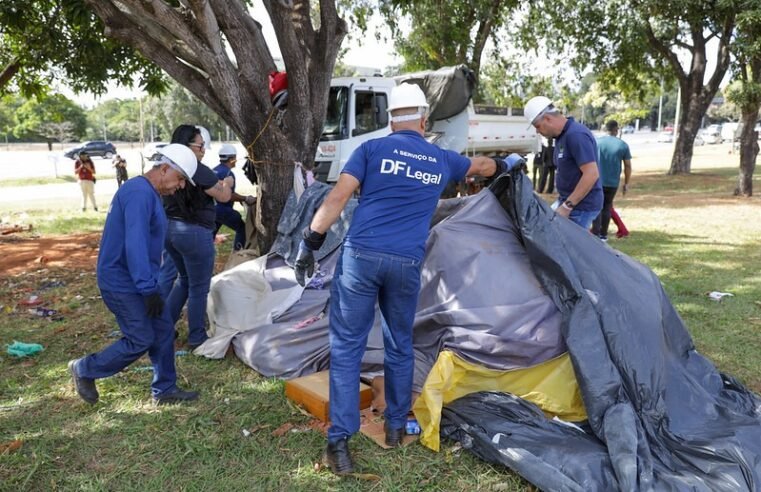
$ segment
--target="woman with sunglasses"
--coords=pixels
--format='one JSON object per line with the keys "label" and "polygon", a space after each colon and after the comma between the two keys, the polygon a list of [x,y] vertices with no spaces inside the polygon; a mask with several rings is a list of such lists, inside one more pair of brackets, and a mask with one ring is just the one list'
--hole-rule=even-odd
{"label": "woman with sunglasses", "polygon": [[[192,125],[180,125],[173,133],[172,142],[186,145],[193,151],[198,161],[198,166],[193,179],[195,186],[190,184],[173,195],[164,198],[164,207],[168,220],[164,260],[160,280],[172,286],[167,295],[167,304],[172,321],[176,323],[187,300],[188,345],[193,350],[207,339],[205,326],[207,298],[215,260],[214,236],[216,212],[214,200],[225,202],[231,199],[231,183],[227,180],[219,180],[216,174],[201,162],[208,144],[200,128]],[[175,268],[177,277],[172,284]]]}

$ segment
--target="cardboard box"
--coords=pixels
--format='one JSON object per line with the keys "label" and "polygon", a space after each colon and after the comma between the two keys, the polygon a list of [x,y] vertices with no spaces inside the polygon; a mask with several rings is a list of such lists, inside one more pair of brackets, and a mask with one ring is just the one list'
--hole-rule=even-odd
{"label": "cardboard box", "polygon": [[[329,371],[323,371],[287,381],[285,385],[285,394],[288,399],[304,407],[309,413],[324,422],[329,422]],[[359,391],[360,391],[359,406],[360,410],[370,407],[373,398],[372,389],[370,386],[360,382]]]}

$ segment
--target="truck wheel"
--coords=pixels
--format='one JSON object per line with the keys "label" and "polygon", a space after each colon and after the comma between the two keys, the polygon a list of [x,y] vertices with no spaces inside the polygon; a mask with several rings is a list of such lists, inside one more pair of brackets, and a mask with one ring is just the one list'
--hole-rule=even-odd
{"label": "truck wheel", "polygon": [[113,153],[109,151],[108,151],[104,154],[104,158],[107,159],[111,159],[113,157]]}

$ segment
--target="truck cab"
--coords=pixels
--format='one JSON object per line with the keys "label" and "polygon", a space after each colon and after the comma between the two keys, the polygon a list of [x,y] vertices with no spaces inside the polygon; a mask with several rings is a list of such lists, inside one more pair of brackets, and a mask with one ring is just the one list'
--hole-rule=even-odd
{"label": "truck cab", "polygon": [[390,121],[387,110],[390,91],[397,83],[392,79],[381,77],[362,77],[358,78],[337,78],[332,81],[328,99],[328,104],[325,122],[315,158],[315,178],[322,181],[331,182],[337,181],[341,170],[353,151],[365,141],[387,135],[391,132]]}

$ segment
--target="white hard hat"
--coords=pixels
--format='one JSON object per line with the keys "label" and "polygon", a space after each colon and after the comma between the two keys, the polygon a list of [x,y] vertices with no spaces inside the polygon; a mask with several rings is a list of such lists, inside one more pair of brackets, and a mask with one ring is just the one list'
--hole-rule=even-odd
{"label": "white hard hat", "polygon": [[158,160],[159,164],[166,163],[181,173],[185,179],[195,186],[195,184],[192,178],[196,172],[198,164],[197,158],[191,149],[183,144],[168,144],[156,151],[163,157]]}
{"label": "white hard hat", "polygon": [[429,105],[421,88],[417,84],[403,83],[394,87],[393,87],[390,94],[388,110],[389,112],[397,109],[406,108],[419,108],[421,107],[427,109]]}
{"label": "white hard hat", "polygon": [[536,119],[548,108],[553,105],[552,101],[548,98],[544,96],[535,96],[528,101],[524,110],[524,115],[529,122],[529,129],[534,124]]}
{"label": "white hard hat", "polygon": [[204,146],[203,147],[205,151],[207,151],[211,149],[211,137],[209,132],[205,127],[196,125],[196,128],[199,130],[204,142]]}
{"label": "white hard hat", "polygon": [[227,157],[236,156],[237,158],[237,151],[236,149],[233,145],[229,144],[223,144],[220,148],[218,154],[221,158],[223,157]]}

